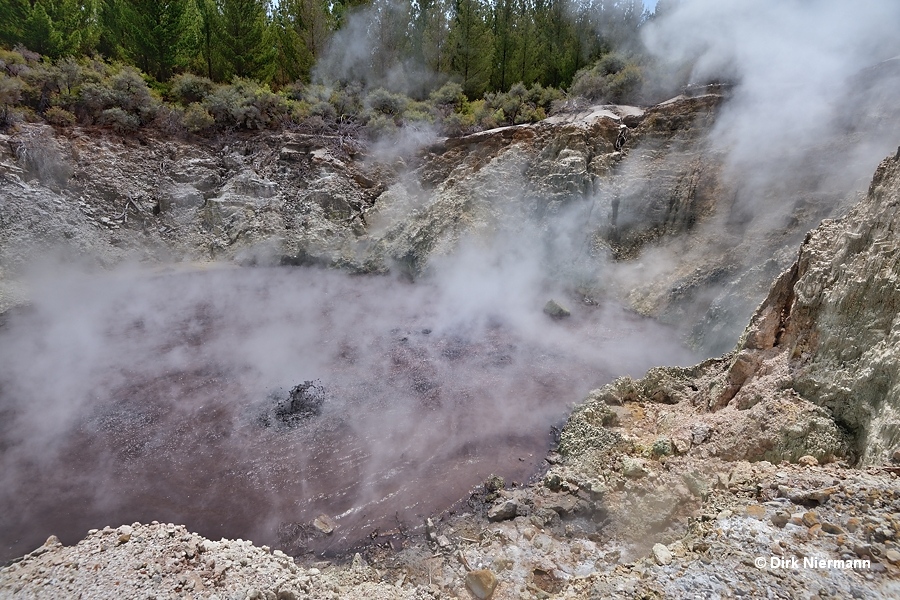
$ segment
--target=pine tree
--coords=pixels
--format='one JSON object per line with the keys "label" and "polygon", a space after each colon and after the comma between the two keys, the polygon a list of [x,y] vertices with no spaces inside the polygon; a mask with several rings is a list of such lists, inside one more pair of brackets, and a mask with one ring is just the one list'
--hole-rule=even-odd
{"label": "pine tree", "polygon": [[38,2],[29,12],[23,24],[21,40],[26,47],[34,52],[54,58],[60,56],[63,50],[62,36],[55,26],[43,3]]}
{"label": "pine tree", "polygon": [[459,79],[464,91],[469,98],[479,98],[487,90],[490,80],[493,51],[493,38],[487,18],[488,10],[481,0],[454,0],[453,17],[449,37],[452,71]]}
{"label": "pine tree", "polygon": [[81,1],[75,0],[36,0],[29,6],[25,6],[22,15],[21,27],[17,40],[30,49],[53,59],[69,55],[90,53],[95,49],[99,38],[98,5],[96,0]]}
{"label": "pine tree", "polygon": [[160,81],[165,81],[171,76],[179,61],[183,43],[186,39],[184,18],[188,7],[187,0],[132,0],[127,6],[124,14],[125,18],[124,37],[127,54],[140,68]]}
{"label": "pine tree", "polygon": [[448,50],[448,41],[449,23],[447,17],[449,10],[446,0],[417,0],[413,6],[410,31],[409,54],[414,61],[435,73],[444,73],[449,71]]}
{"label": "pine tree", "polygon": [[574,75],[578,61],[578,45],[572,22],[569,17],[570,9],[568,0],[535,0],[535,18],[538,31],[540,35],[541,53],[544,58],[540,81],[544,86],[561,87],[567,85]]}
{"label": "pine tree", "polygon": [[307,48],[300,34],[303,25],[302,21],[295,16],[292,9],[296,9],[293,2],[283,0],[274,11],[271,24],[276,54],[275,58],[276,64],[275,81],[280,84],[284,84],[302,79],[308,81],[311,68],[314,60],[312,55]]}
{"label": "pine tree", "polygon": [[371,10],[372,17],[369,24],[369,32],[374,42],[374,50],[372,58],[372,69],[377,80],[382,80],[387,77],[390,70],[410,55],[410,42],[409,33],[411,8],[408,0],[395,0],[389,1],[381,0],[373,4]]}
{"label": "pine tree", "polygon": [[512,64],[515,53],[515,47],[517,42],[515,0],[495,0],[493,16],[494,65],[491,83],[495,90],[507,90],[513,77],[512,70]]}
{"label": "pine tree", "polygon": [[314,60],[318,59],[323,53],[334,27],[334,20],[330,12],[331,3],[326,0],[279,0],[287,5],[294,21],[296,29],[308,52]]}
{"label": "pine tree", "polygon": [[199,50],[198,59],[199,64],[195,68],[197,72],[201,72],[208,78],[212,80],[222,80],[222,71],[219,48],[220,15],[215,0],[194,0],[194,9],[198,15],[197,28],[197,46]]}
{"label": "pine tree", "polygon": [[267,79],[274,66],[275,53],[270,42],[267,18],[268,4],[267,0],[217,0],[220,22],[220,26],[217,30],[222,58],[229,74],[240,77]]}
{"label": "pine tree", "polygon": [[0,43],[10,47],[22,41],[23,33],[23,25],[31,9],[30,1],[26,0],[0,0]]}
{"label": "pine tree", "polygon": [[512,79],[530,85],[539,79],[541,72],[541,46],[536,24],[533,4],[532,0],[517,0],[517,36],[518,44],[514,47],[515,52],[512,61]]}

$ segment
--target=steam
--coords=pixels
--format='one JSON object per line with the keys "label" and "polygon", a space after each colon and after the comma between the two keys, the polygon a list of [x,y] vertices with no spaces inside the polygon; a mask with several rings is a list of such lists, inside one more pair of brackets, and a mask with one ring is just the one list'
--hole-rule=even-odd
{"label": "steam", "polygon": [[[424,54],[418,56],[408,53],[404,49],[409,42],[406,38],[407,26],[412,10],[411,3],[400,0],[378,0],[370,5],[352,12],[347,19],[346,24],[331,37],[325,53],[315,66],[313,78],[324,83],[343,82],[361,83],[367,88],[374,89],[380,87],[416,98],[423,98],[446,78],[439,75],[427,65]],[[440,52],[440,48],[423,48],[423,52]]]}
{"label": "steam", "polygon": [[[894,26],[900,18],[900,5],[889,0],[881,0],[859,4],[836,0],[810,3],[799,0],[776,2],[689,0],[644,28],[644,40],[649,50],[669,65],[690,64],[692,83],[727,80],[736,83],[733,95],[719,116],[712,137],[715,149],[727,151],[729,166],[745,180],[749,171],[764,171],[754,177],[764,185],[787,177],[809,153],[835,138],[841,117],[860,110],[859,98],[851,98],[855,89],[865,84],[854,77],[867,68],[900,54],[900,44]],[[869,176],[874,166],[896,142],[896,126],[892,132],[866,131],[884,143],[869,142],[866,148],[850,148],[851,164],[838,167],[851,169],[850,177]],[[855,150],[862,150],[863,156],[852,156]]]}
{"label": "steam", "polygon": [[[614,307],[580,306],[557,294],[574,312],[569,322],[554,321],[540,311],[549,296],[563,290],[542,272],[534,257],[506,243],[473,242],[439,262],[416,284],[390,277],[363,277],[316,269],[215,269],[149,274],[140,270],[56,277],[35,283],[34,304],[26,311],[11,315],[0,331],[0,404],[4,425],[0,433],[0,534],[5,558],[23,553],[52,533],[71,543],[92,526],[153,519],[183,522],[205,534],[245,537],[298,552],[310,548],[308,523],[322,511],[336,518],[340,527],[333,537],[318,541],[317,550],[346,547],[378,528],[415,527],[431,512],[444,509],[493,471],[523,482],[540,462],[550,441],[549,426],[562,420],[570,402],[616,375],[641,372],[654,364],[693,360],[669,331]],[[258,416],[272,408],[270,397],[306,381],[316,381],[326,392],[321,414],[296,427],[263,427]]]}
{"label": "steam", "polygon": [[[660,79],[686,73],[680,84],[731,83],[703,141],[689,140],[686,154],[677,137],[673,148],[661,147],[652,140],[632,149],[616,170],[633,178],[655,160],[666,166],[656,172],[687,172],[715,196],[715,205],[683,239],[671,236],[643,249],[639,258],[612,265],[608,277],[633,298],[657,296],[662,288],[692,295],[666,319],[696,324],[692,340],[710,354],[728,351],[772,279],[794,259],[796,246],[822,219],[841,215],[865,189],[878,162],[894,152],[900,139],[900,112],[890,99],[900,95],[900,70],[891,58],[900,55],[900,41],[892,30],[900,15],[900,6],[888,0],[861,5],[834,0],[813,3],[800,1],[774,2],[687,0],[671,6],[641,28],[646,49],[660,62]],[[642,219],[653,211],[640,184],[623,191],[620,218]],[[698,160],[699,168],[690,167],[689,160]],[[655,80],[648,87],[665,87]]]}

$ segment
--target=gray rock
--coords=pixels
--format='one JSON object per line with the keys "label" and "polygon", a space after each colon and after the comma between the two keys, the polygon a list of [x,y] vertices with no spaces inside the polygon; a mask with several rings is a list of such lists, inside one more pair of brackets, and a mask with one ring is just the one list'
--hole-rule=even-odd
{"label": "gray rock", "polygon": [[790,520],[791,517],[790,514],[784,511],[777,511],[771,518],[771,522],[777,527],[781,528],[785,527]]}
{"label": "gray rock", "polygon": [[128,525],[124,525],[119,527],[117,531],[118,535],[117,541],[120,543],[125,543],[129,541],[133,533],[133,528]]}
{"label": "gray rock", "polygon": [[656,562],[660,565],[670,565],[673,559],[673,555],[665,545],[658,543],[652,547],[652,552]]}
{"label": "gray rock", "polygon": [[321,514],[313,520],[312,526],[319,531],[327,535],[333,533],[335,526],[334,521],[328,516],[324,514]]}
{"label": "gray rock", "polygon": [[205,201],[203,194],[198,190],[190,185],[182,184],[167,186],[161,190],[159,194],[159,206],[162,211],[167,211],[176,208],[195,208],[203,205]]}
{"label": "gray rock", "polygon": [[489,520],[494,522],[506,520],[514,518],[517,514],[518,508],[518,503],[512,499],[508,499],[501,502],[497,503],[489,509],[487,515]]}
{"label": "gray rock", "polygon": [[551,299],[545,305],[543,309],[544,313],[555,319],[562,319],[571,316],[571,312],[556,302],[555,300]]}
{"label": "gray rock", "polygon": [[633,478],[641,478],[649,474],[649,471],[646,469],[642,460],[630,457],[626,457],[622,459],[622,472],[626,477]]}

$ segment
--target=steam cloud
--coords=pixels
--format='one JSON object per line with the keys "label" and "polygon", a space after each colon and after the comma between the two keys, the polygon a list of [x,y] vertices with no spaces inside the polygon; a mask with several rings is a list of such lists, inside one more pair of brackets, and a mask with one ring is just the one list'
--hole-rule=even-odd
{"label": "steam cloud", "polygon": [[[158,520],[184,522],[203,533],[243,537],[295,551],[345,548],[378,528],[415,527],[432,511],[444,509],[492,472],[524,482],[540,463],[550,442],[549,425],[561,422],[568,404],[611,377],[628,372],[637,375],[654,363],[692,361],[669,331],[615,307],[575,306],[569,322],[554,322],[540,310],[556,287],[524,253],[500,254],[474,242],[469,249],[448,258],[417,284],[389,277],[362,277],[315,269],[218,269],[150,275],[142,271],[52,278],[37,286],[32,308],[12,315],[0,330],[0,406],[3,410],[0,462],[0,536],[4,558],[23,553],[52,533],[71,543],[89,528],[122,522]],[[326,391],[320,414],[294,427],[264,426],[261,416],[273,412],[272,398],[305,381],[316,381]],[[307,524],[322,511],[336,518],[339,528],[332,537],[311,543]]]}
{"label": "steam cloud", "polygon": [[[895,151],[900,140],[900,111],[895,100],[900,92],[900,43],[893,26],[900,18],[900,4],[886,0],[860,4],[833,0],[811,3],[798,0],[776,2],[684,0],[641,28],[645,48],[660,61],[659,80],[649,81],[649,88],[677,90],[679,84],[733,83],[704,142],[668,148],[664,163],[678,166],[686,149],[701,161],[700,176],[723,167],[713,183],[719,185],[714,213],[705,215],[692,234],[644,250],[638,260],[613,266],[611,277],[627,290],[689,282],[696,313],[680,320],[703,322],[702,329],[692,331],[693,341],[712,354],[728,351],[772,279],[795,259],[795,248],[807,231],[824,219],[841,215],[867,186],[878,162]],[[661,150],[650,143],[632,150],[618,168],[620,173],[639,173],[647,167],[645,156]],[[629,202],[640,206],[647,187],[636,186],[622,202],[621,214],[640,219],[643,213],[629,214]],[[689,280],[695,268],[714,273],[702,286]],[[737,275],[753,271],[761,274],[742,279]],[[711,266],[710,257],[729,257]],[[716,269],[730,272],[726,277],[715,276]]]}
{"label": "steam cloud", "polygon": [[900,19],[900,4],[887,0],[859,3],[831,0],[812,3],[799,0],[757,2],[749,0],[688,0],[643,29],[646,48],[669,66],[690,65],[692,83],[727,80],[736,84],[732,99],[724,106],[712,135],[715,148],[727,152],[730,169],[744,181],[756,179],[762,188],[788,178],[801,165],[829,171],[814,174],[827,177],[828,172],[840,171],[853,182],[869,177],[878,161],[898,143],[897,123],[887,130],[871,127],[865,130],[866,140],[853,139],[850,147],[843,149],[841,164],[809,165],[809,153],[822,151],[822,145],[833,141],[845,130],[850,117],[887,94],[870,88],[885,85],[898,92],[898,77],[885,78],[882,71],[865,78],[865,70],[900,55],[900,44],[895,25]]}

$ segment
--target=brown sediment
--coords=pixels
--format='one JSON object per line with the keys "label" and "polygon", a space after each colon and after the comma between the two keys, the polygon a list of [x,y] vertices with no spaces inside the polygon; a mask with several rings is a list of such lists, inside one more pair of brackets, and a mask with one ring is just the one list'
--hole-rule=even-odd
{"label": "brown sediment", "polygon": [[[609,369],[642,367],[614,356],[617,339],[661,335],[661,328],[618,309],[578,306],[567,323],[546,322],[561,338],[544,342],[497,318],[478,328],[438,328],[428,308],[384,314],[376,297],[361,301],[361,293],[332,294],[311,313],[303,302],[276,315],[288,342],[273,342],[272,352],[288,365],[297,360],[297,384],[306,379],[311,355],[315,355],[315,378],[326,394],[320,413],[288,426],[260,417],[271,414],[281,379],[263,373],[266,351],[252,350],[254,313],[264,320],[272,294],[300,291],[283,282],[284,270],[274,270],[273,282],[256,273],[178,275],[159,302],[173,310],[171,318],[159,318],[153,303],[89,323],[106,352],[90,363],[60,366],[60,376],[80,378],[63,370],[83,368],[90,382],[72,403],[77,407],[52,434],[35,427],[36,433],[23,435],[45,411],[64,411],[70,399],[51,398],[40,382],[3,370],[0,379],[0,409],[17,425],[0,429],[5,488],[0,494],[0,560],[20,555],[55,533],[65,544],[81,538],[88,529],[113,524],[155,520],[177,522],[208,537],[239,537],[293,552],[340,552],[369,540],[385,541],[421,525],[427,516],[445,510],[492,473],[522,483],[538,472],[553,441],[549,427],[565,417],[567,405],[616,374]],[[26,345],[22,340],[46,334],[40,321],[49,315],[39,309],[17,317],[0,331],[0,345],[21,344],[24,353],[54,340]],[[177,277],[200,277],[231,286],[229,301],[178,299]],[[322,513],[334,520],[334,532],[326,535],[310,525]],[[335,327],[335,319],[360,301],[363,305],[346,326]],[[125,306],[140,290],[127,292],[112,305]],[[606,344],[611,357],[608,365],[596,362]],[[306,278],[337,276],[310,272]],[[598,353],[582,353],[592,345]]]}

